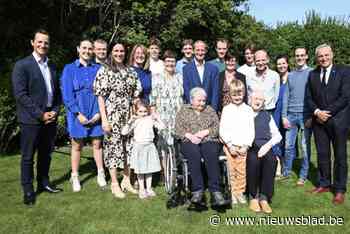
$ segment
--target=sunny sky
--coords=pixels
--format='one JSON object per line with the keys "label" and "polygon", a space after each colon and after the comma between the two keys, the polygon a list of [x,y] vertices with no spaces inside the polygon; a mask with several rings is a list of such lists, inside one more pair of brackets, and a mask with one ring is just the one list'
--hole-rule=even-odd
{"label": "sunny sky", "polygon": [[296,19],[300,23],[304,20],[305,12],[313,9],[323,17],[331,16],[346,17],[349,21],[350,17],[350,0],[249,0],[249,14],[255,16],[258,21],[262,21],[266,24],[270,26],[274,26],[278,22],[295,21]]}

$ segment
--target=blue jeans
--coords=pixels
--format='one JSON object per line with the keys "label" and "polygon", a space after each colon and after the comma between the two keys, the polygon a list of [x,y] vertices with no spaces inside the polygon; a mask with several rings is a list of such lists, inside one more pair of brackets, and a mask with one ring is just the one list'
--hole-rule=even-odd
{"label": "blue jeans", "polygon": [[283,176],[289,176],[292,168],[293,161],[296,156],[296,149],[295,144],[299,129],[301,132],[302,160],[301,169],[299,175],[300,179],[306,180],[308,173],[310,160],[311,150],[310,140],[312,132],[310,128],[304,128],[304,118],[303,113],[287,113],[287,119],[289,120],[291,127],[288,129],[286,131],[285,154],[283,162],[283,167],[282,172]]}

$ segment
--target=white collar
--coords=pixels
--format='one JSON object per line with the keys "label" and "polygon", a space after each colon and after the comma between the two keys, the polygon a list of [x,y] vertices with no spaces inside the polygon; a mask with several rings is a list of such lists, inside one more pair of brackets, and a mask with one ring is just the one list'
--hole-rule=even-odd
{"label": "white collar", "polygon": [[48,60],[49,60],[47,56],[44,57],[46,58],[42,59],[34,50],[32,54],[35,59],[37,63],[42,64],[47,64]]}

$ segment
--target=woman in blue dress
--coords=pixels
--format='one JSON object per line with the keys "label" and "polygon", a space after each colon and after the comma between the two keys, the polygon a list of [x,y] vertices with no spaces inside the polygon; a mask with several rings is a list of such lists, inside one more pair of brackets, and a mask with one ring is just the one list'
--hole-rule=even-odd
{"label": "woman in blue dress", "polygon": [[145,69],[145,65],[147,52],[147,48],[142,45],[138,44],[133,47],[133,48],[130,54],[129,61],[129,65],[133,67],[137,74],[139,81],[141,82],[142,90],[140,97],[145,103],[149,104],[149,97],[151,93],[152,86],[151,73],[148,69]]}
{"label": "woman in blue dress", "polygon": [[87,40],[82,40],[77,48],[79,58],[74,61],[73,63],[65,65],[61,78],[61,85],[63,100],[66,109],[68,130],[71,140],[71,165],[72,169],[71,176],[71,180],[73,191],[77,192],[81,190],[81,186],[78,176],[78,172],[81,153],[83,146],[83,140],[87,138],[92,138],[93,153],[98,171],[97,182],[100,187],[105,187],[106,185],[105,176],[103,167],[102,152],[101,138],[103,135],[101,124],[97,98],[93,93],[93,83],[97,72],[100,67],[101,66],[92,62],[93,48],[91,41]]}
{"label": "woman in blue dress", "polygon": [[276,176],[280,176],[281,174],[281,159],[284,155],[284,151],[285,131],[281,123],[282,113],[282,109],[283,97],[286,87],[287,80],[290,69],[289,70],[288,56],[286,55],[281,55],[277,57],[276,62],[276,67],[278,72],[280,76],[280,87],[279,96],[276,104],[276,108],[273,114],[273,117],[278,128],[283,138],[281,142],[273,147],[273,152],[275,156],[277,156],[278,163],[276,172]]}

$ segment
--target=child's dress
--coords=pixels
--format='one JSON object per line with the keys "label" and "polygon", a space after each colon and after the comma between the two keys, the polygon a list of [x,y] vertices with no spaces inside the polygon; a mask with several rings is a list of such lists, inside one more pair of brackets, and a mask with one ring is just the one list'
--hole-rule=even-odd
{"label": "child's dress", "polygon": [[164,124],[155,120],[153,120],[151,116],[147,116],[136,120],[132,123],[124,126],[122,130],[122,134],[125,135],[129,133],[133,130],[133,143],[131,156],[130,161],[130,168],[133,169],[136,174],[147,174],[157,172],[161,170],[159,156],[156,148],[153,142],[154,138],[154,132],[153,127],[160,129],[164,129]]}

